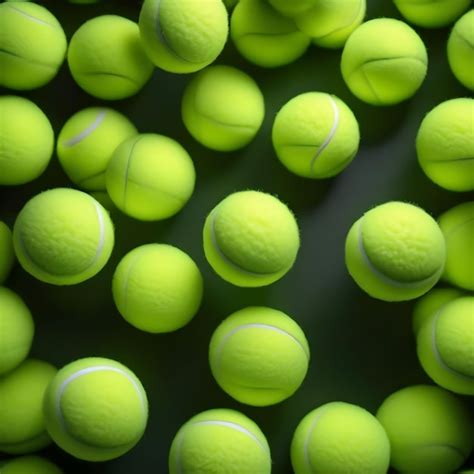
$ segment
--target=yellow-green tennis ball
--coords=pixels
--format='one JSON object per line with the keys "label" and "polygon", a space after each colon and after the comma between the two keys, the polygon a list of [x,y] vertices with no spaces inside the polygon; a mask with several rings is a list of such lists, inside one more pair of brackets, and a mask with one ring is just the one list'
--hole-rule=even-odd
{"label": "yellow-green tennis ball", "polygon": [[8,277],[13,266],[15,259],[12,234],[8,226],[4,222],[0,221],[0,285],[2,285]]}
{"label": "yellow-green tennis ball", "polygon": [[474,190],[474,138],[472,131],[472,125],[474,113],[474,98],[458,98],[443,102],[430,111],[422,121],[416,140],[416,147],[419,164],[427,176],[436,184],[451,191],[470,191]]}
{"label": "yellow-green tennis ball", "polygon": [[387,472],[390,460],[390,444],[384,429],[375,417],[364,409],[358,406],[342,402],[332,402],[321,406],[307,414],[298,425],[294,434],[291,446],[291,456],[292,464],[295,474],[340,474],[344,473],[359,474],[379,474]]}
{"label": "yellow-green tennis ball", "polygon": [[473,433],[470,413],[462,401],[452,394],[438,387],[425,385],[405,387],[391,395],[382,403],[377,413],[377,418],[386,430],[391,446],[391,465],[396,470],[402,472],[448,474],[460,467],[468,456],[473,446]]}
{"label": "yellow-green tennis ball", "polygon": [[237,49],[245,59],[259,66],[272,68],[289,64],[302,56],[310,44],[310,37],[304,33],[298,30],[294,21],[282,15],[274,9],[264,0],[240,0],[232,13],[231,22],[231,37]]}
{"label": "yellow-green tennis ball", "polygon": [[123,99],[134,95],[143,88],[152,75],[153,65],[145,54],[141,44],[138,25],[129,19],[114,15],[103,15],[87,21],[75,32],[71,39],[67,55],[69,67],[73,77],[81,88],[94,97],[107,100]]}
{"label": "yellow-green tennis ball", "polygon": [[313,7],[314,7],[319,0],[293,0],[290,2],[287,0],[267,0],[273,7],[283,15],[291,18],[303,14],[308,11]]}
{"label": "yellow-green tennis ball", "polygon": [[139,22],[141,38],[145,51],[156,66],[166,71],[176,73],[189,73],[197,71],[212,63],[222,52],[228,37],[228,15],[227,10],[222,0],[159,0],[145,0],[140,13]]}
{"label": "yellow-green tennis ball", "polygon": [[176,435],[172,443],[169,455],[169,474],[196,474],[235,473],[270,474],[272,466],[270,450],[267,440],[258,426],[246,416],[234,410],[222,409],[213,409],[201,413],[193,417],[182,426]]}
{"label": "yellow-green tennis ball", "polygon": [[347,105],[337,97],[326,93],[314,92],[309,92],[298,95],[285,104],[277,114],[273,125],[272,136],[273,146],[279,159],[288,170],[300,176],[308,178],[329,178],[339,173],[348,166],[357,153],[360,139],[360,135],[358,123],[354,115]]}
{"label": "yellow-green tennis ball", "polygon": [[39,450],[50,444],[51,440],[46,430],[42,407],[44,394],[48,385],[56,374],[56,368],[50,364],[36,359],[28,359],[12,371],[0,377],[0,426],[0,452],[12,454],[24,454]]}
{"label": "yellow-green tennis ball", "polygon": [[232,151],[244,147],[254,138],[260,128],[264,118],[265,110],[263,95],[256,82],[247,74],[235,68],[227,66],[211,66],[198,73],[189,83],[184,93],[181,108],[183,121],[187,129],[196,140],[205,146],[218,151]]}
{"label": "yellow-green tennis ball", "polygon": [[310,351],[305,335],[297,323],[281,311],[265,307],[248,307],[232,314],[221,323],[212,335],[209,351],[209,358],[212,374],[221,388],[228,394],[239,402],[255,406],[266,406],[278,403],[290,397],[298,390],[307,373],[310,357]]}
{"label": "yellow-green tennis ball", "polygon": [[32,102],[22,97],[12,96],[0,96],[0,185],[18,185],[27,183],[39,177],[45,170],[51,158],[54,147],[54,133],[49,120],[39,107]]}
{"label": "yellow-green tennis ball", "polygon": [[106,185],[109,195],[116,206],[123,212],[131,217],[145,221],[154,221],[168,218],[174,215],[183,208],[193,193],[195,181],[195,169],[191,158],[184,148],[176,141],[163,135],[151,134],[142,134],[124,141],[115,151],[106,172]]}
{"label": "yellow-green tennis ball", "polygon": [[371,209],[353,224],[347,236],[345,248],[345,259],[348,270],[355,282],[372,297],[387,301],[402,301],[417,298],[430,290],[438,281],[444,269],[446,254],[444,237],[436,221],[419,207],[404,202],[389,202]]}
{"label": "yellow-green tennis ball", "polygon": [[294,216],[288,207],[274,196],[259,191],[243,191],[231,194],[222,201],[211,211],[206,220],[203,231],[204,251],[209,264],[220,277],[232,284],[243,287],[257,287],[269,285],[283,277],[292,267],[296,259],[300,243],[298,226]]}
{"label": "yellow-green tennis ball", "polygon": [[128,253],[120,262],[114,274],[112,286],[114,300],[118,310],[127,322],[139,329],[152,333],[164,333],[174,331],[188,324],[198,311],[202,300],[203,292],[203,279],[197,266],[187,254],[175,247],[163,244],[148,244],[136,248]]}
{"label": "yellow-green tennis ball", "polygon": [[345,44],[341,61],[341,69],[344,80],[353,94],[361,100],[370,104],[380,106],[397,104],[413,96],[420,87],[424,80],[427,72],[428,58],[425,46],[419,35],[408,25],[398,20],[387,18],[380,18],[365,22],[352,33]]}
{"label": "yellow-green tennis ball", "polygon": [[111,254],[114,243],[114,229],[108,213],[96,200],[86,193],[72,189],[56,188],[41,193],[29,200],[18,215],[14,227],[14,247],[19,262],[26,271],[39,280],[56,285],[70,285],[82,282],[94,276],[105,266]]}
{"label": "yellow-green tennis ball", "polygon": [[38,456],[23,456],[6,462],[1,468],[1,473],[4,474],[63,474],[63,471],[57,466],[48,460]]}
{"label": "yellow-green tennis ball", "polygon": [[113,109],[101,107],[92,107],[81,110],[68,119],[58,136],[57,147],[57,155],[64,170],[73,183],[86,190],[105,190],[105,174],[107,166],[117,146],[127,139],[138,134],[137,130],[127,117]]}

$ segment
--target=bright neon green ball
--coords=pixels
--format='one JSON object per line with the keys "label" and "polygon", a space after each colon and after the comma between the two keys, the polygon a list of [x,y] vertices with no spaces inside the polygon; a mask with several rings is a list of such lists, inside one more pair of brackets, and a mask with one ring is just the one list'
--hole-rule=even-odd
{"label": "bright neon green ball", "polygon": [[0,221],[0,285],[4,283],[8,276],[13,266],[15,259],[12,234],[8,226],[4,222]]}
{"label": "bright neon green ball", "polygon": [[7,461],[4,465],[0,466],[2,474],[63,474],[63,471],[58,467],[47,459],[37,456],[24,456]]}

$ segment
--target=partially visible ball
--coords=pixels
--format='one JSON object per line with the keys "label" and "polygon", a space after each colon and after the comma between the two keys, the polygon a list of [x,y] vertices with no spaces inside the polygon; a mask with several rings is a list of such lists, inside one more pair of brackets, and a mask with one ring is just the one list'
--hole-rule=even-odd
{"label": "partially visible ball", "polygon": [[285,16],[291,18],[303,14],[307,12],[316,5],[319,0],[294,0],[290,1],[286,0],[267,0],[275,9]]}
{"label": "partially visible ball", "polygon": [[2,285],[8,277],[13,266],[15,259],[12,234],[9,228],[4,222],[0,221],[0,285]]}
{"label": "partially visible ball", "polygon": [[63,471],[57,466],[45,458],[37,456],[23,456],[7,461],[1,468],[1,473],[4,474],[63,474]]}

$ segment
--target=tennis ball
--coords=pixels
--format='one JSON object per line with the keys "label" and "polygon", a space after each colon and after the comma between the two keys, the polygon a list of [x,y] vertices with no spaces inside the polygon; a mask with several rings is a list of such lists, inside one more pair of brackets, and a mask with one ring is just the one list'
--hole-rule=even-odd
{"label": "tennis ball", "polygon": [[5,465],[1,466],[1,473],[4,474],[63,474],[63,471],[47,459],[37,456],[24,456],[7,461]]}
{"label": "tennis ball", "polygon": [[353,94],[361,100],[370,104],[380,106],[397,104],[413,96],[422,84],[426,76],[428,60],[426,48],[418,34],[408,25],[398,20],[387,18],[380,18],[365,22],[352,33],[345,44],[341,61],[341,69],[344,80]]}
{"label": "tennis ball", "polygon": [[281,311],[264,307],[248,307],[234,313],[223,321],[212,335],[209,351],[209,358],[212,374],[221,388],[239,402],[255,406],[266,406],[278,403],[292,396],[301,385],[307,373],[310,356],[310,350],[305,336],[298,324]]}
{"label": "tennis ball", "polygon": [[391,446],[391,464],[394,469],[403,472],[447,474],[461,466],[470,453],[474,441],[470,414],[463,402],[452,394],[438,387],[425,385],[405,387],[391,395],[381,405],[376,416],[387,432]]}
{"label": "tennis ball", "polygon": [[23,454],[39,450],[50,444],[51,440],[46,431],[42,409],[43,397],[48,385],[56,374],[56,369],[51,364],[35,359],[28,359],[12,371],[0,377],[0,418],[2,422],[0,426],[0,452],[12,454]]}
{"label": "tennis ball", "polygon": [[161,333],[174,331],[186,325],[196,314],[202,301],[203,289],[203,282],[201,274],[197,266],[189,256],[178,248],[169,245],[159,244],[148,244],[136,248],[127,254],[120,262],[114,274],[112,288],[115,303],[121,315],[131,324],[141,330],[153,333]]}
{"label": "tennis ball", "polygon": [[419,129],[416,140],[416,147],[419,164],[427,176],[436,184],[451,191],[474,191],[474,135],[472,131],[472,122],[474,114],[474,98],[458,98],[443,102],[430,111],[423,120]]}
{"label": "tennis ball", "polygon": [[189,83],[183,95],[181,110],[184,124],[193,137],[203,145],[218,151],[232,151],[241,148],[249,143],[255,136],[260,128],[264,118],[265,109],[263,96],[256,82],[247,74],[235,68],[226,66],[211,66],[197,74]]}
{"label": "tennis ball", "polygon": [[319,0],[293,0],[290,2],[287,0],[268,0],[268,4],[269,3],[278,11],[283,15],[289,17],[295,17],[309,11],[313,7],[316,5]]}
{"label": "tennis ball", "polygon": [[0,185],[15,185],[24,184],[37,178],[44,172],[51,158],[54,147],[54,132],[48,119],[41,109],[32,102],[24,98],[15,96],[0,96]]}
{"label": "tennis ball", "polygon": [[390,459],[390,444],[384,429],[375,417],[363,408],[345,402],[332,402],[321,406],[307,414],[298,425],[294,434],[291,446],[291,459],[295,474],[339,473],[364,474],[378,474],[387,472]]}
{"label": "tennis ball", "polygon": [[0,221],[0,285],[4,283],[8,276],[13,266],[15,259],[14,253],[13,244],[12,234],[9,228],[4,222]]}
{"label": "tennis ball", "polygon": [[145,0],[142,7],[139,18],[140,34],[145,51],[156,66],[166,71],[176,73],[189,73],[197,71],[212,63],[222,51],[227,40],[228,32],[228,14],[224,3],[220,0],[157,0]]}
{"label": "tennis ball", "polygon": [[140,40],[138,25],[131,20],[115,15],[103,15],[87,21],[75,32],[71,39],[67,57],[70,70],[73,77],[81,88],[94,97],[107,100],[114,100],[126,98],[134,95],[142,89],[153,73],[153,66],[144,52]]}
{"label": "tennis ball", "polygon": [[437,223],[424,210],[411,204],[400,202],[389,202],[371,209],[353,224],[347,236],[345,248],[345,260],[349,273],[358,285],[372,297],[386,301],[402,301],[417,298],[431,289],[437,282],[443,272],[446,254],[444,237]]}
{"label": "tennis ball", "polygon": [[269,285],[283,277],[292,267],[296,259],[300,243],[298,226],[292,213],[286,205],[271,195],[256,191],[243,191],[231,194],[222,201],[211,211],[206,220],[203,231],[204,250],[207,260],[216,273],[228,282],[241,287],[256,287]]}
{"label": "tennis ball", "polygon": [[199,472],[201,474],[226,473],[240,473],[271,474],[271,458],[269,445],[264,435],[256,424],[244,415],[234,410],[222,409],[213,409],[201,413],[193,417],[180,428],[172,443],[169,456],[169,468],[170,474],[190,474]]}
{"label": "tennis ball", "polygon": [[80,191],[63,188],[56,188],[41,193],[30,199],[17,216],[13,231],[15,252],[20,263],[25,270],[39,280],[56,285],[71,285],[85,281],[99,272],[107,262],[111,254],[114,243],[114,232],[113,225],[107,212],[97,201],[87,194]]}
{"label": "tennis ball", "polygon": [[309,45],[311,40],[309,36],[298,30],[294,21],[281,15],[263,0],[240,0],[232,13],[231,22],[231,38],[238,50],[245,59],[259,66],[272,68],[286,65],[293,62],[304,54]]}
{"label": "tennis ball", "polygon": [[137,130],[127,117],[112,109],[100,107],[90,107],[82,110],[70,117],[63,127],[58,137],[57,148],[57,155],[64,170],[70,179],[81,188],[88,190],[105,190],[105,172],[113,152],[123,141],[137,134]]}
{"label": "tennis ball", "polygon": [[329,94],[317,92],[307,92],[293,98],[283,106],[277,114],[274,123],[272,133],[273,146],[279,159],[288,170],[300,176],[308,178],[329,178],[339,173],[348,166],[357,153],[359,145],[360,136],[358,123],[354,115],[347,105],[337,97]]}

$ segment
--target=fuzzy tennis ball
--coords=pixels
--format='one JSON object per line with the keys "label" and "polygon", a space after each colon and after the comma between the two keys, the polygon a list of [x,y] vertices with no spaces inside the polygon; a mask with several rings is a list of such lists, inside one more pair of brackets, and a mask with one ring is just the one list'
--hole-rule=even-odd
{"label": "fuzzy tennis ball", "polygon": [[419,207],[404,202],[389,202],[371,209],[353,224],[347,236],[345,248],[345,259],[348,270],[355,282],[372,297],[387,301],[402,301],[416,298],[427,292],[437,283],[444,269],[446,251],[444,238],[440,228],[431,216]]}
{"label": "fuzzy tennis ball", "polygon": [[235,68],[227,66],[211,66],[198,73],[189,83],[183,95],[181,110],[184,124],[193,137],[203,145],[218,151],[231,151],[241,148],[249,143],[255,136],[260,128],[264,118],[265,108],[263,96],[256,82],[247,74]]}
{"label": "fuzzy tennis ball", "polygon": [[204,249],[207,260],[216,273],[228,282],[241,287],[256,287],[269,285],[283,277],[292,267],[296,259],[300,243],[298,226],[292,213],[287,206],[272,195],[256,191],[242,191],[230,195],[218,204],[210,213],[205,222],[203,233]]}
{"label": "fuzzy tennis ball", "polygon": [[148,244],[136,248],[130,252],[121,260],[114,274],[112,287],[114,300],[121,315],[131,324],[141,330],[153,333],[161,333],[174,331],[186,325],[196,314],[201,303],[203,292],[203,282],[201,274],[197,266],[189,256],[178,248],[169,245],[159,244]]}
{"label": "fuzzy tennis ball", "polygon": [[321,406],[307,414],[298,425],[294,434],[291,446],[291,459],[295,474],[333,473],[370,474],[378,474],[387,472],[390,460],[390,444],[384,429],[375,417],[364,409],[358,406],[342,402],[332,402]]}
{"label": "fuzzy tennis ball", "polygon": [[16,96],[0,96],[0,185],[18,185],[27,183],[39,177],[45,170],[51,158],[54,147],[54,133],[49,120],[39,107],[32,102],[24,98]]}
{"label": "fuzzy tennis ball", "polygon": [[197,71],[212,63],[222,51],[227,40],[228,32],[228,15],[227,10],[222,0],[159,0],[145,0],[140,13],[139,22],[141,38],[145,51],[156,66],[169,72],[178,73],[189,73]]}
{"label": "fuzzy tennis ball", "polygon": [[361,100],[370,104],[380,106],[397,104],[413,96],[422,84],[426,76],[428,61],[427,53],[424,43],[416,32],[408,25],[398,20],[387,18],[379,18],[364,23],[353,32],[345,44],[341,61],[341,69],[344,80],[353,94]]}
{"label": "fuzzy tennis ball", "polygon": [[17,217],[14,227],[14,247],[19,262],[26,271],[39,280],[56,285],[71,285],[87,280],[99,272],[107,262],[111,254],[114,243],[114,229],[107,211],[94,199],[89,195],[80,191],[63,188],[56,188],[37,195],[28,201]]}
{"label": "fuzzy tennis ball", "polygon": [[13,266],[15,259],[13,245],[13,241],[12,234],[8,226],[4,222],[0,221],[0,285],[4,283],[8,276]]}
{"label": "fuzzy tennis ball", "polygon": [[438,387],[425,385],[405,387],[391,395],[382,403],[377,413],[377,418],[386,430],[391,446],[391,465],[395,470],[402,472],[449,474],[461,466],[471,451],[473,444],[473,433],[470,414],[467,408],[462,401],[452,394]]}
{"label": "fuzzy tennis ball", "polygon": [[105,171],[114,151],[122,142],[138,133],[136,128],[127,117],[115,110],[103,107],[92,107],[81,110],[68,119],[58,136],[57,153],[59,160],[68,177],[78,186],[87,190],[105,190]]}
{"label": "fuzzy tennis ball", "polygon": [[18,90],[34,89],[45,85],[55,77],[65,58],[67,43],[65,34],[58,20],[45,8],[35,3],[10,3],[0,4],[0,69],[0,86]]}
{"label": "fuzzy tennis ball", "polygon": [[152,75],[153,66],[146,55],[141,44],[138,25],[129,19],[114,15],[103,15],[87,21],[75,32],[71,39],[67,55],[69,67],[72,75],[79,86],[88,93],[97,98],[111,100],[123,99],[134,95],[143,88]]}
{"label": "fuzzy tennis ball", "polygon": [[310,37],[297,29],[294,21],[283,16],[269,5],[265,0],[240,0],[232,13],[231,22],[231,38],[241,55],[249,61],[259,66],[272,68],[289,64],[302,56],[310,44]]}
{"label": "fuzzy tennis ball", "polygon": [[357,153],[360,139],[360,135],[358,123],[354,115],[347,105],[337,97],[329,94],[317,92],[309,92],[298,95],[285,104],[277,114],[273,125],[272,136],[273,146],[279,159],[288,170],[300,176],[308,178],[326,178],[336,175],[349,165]]}
{"label": "fuzzy tennis ball", "polygon": [[267,0],[275,9],[285,16],[290,17],[295,17],[299,15],[303,14],[307,12],[313,7],[314,7],[319,0],[293,0],[290,2],[287,0]]}
{"label": "fuzzy tennis ball", "polygon": [[46,431],[42,408],[43,398],[48,385],[56,374],[56,369],[51,364],[35,359],[28,359],[12,371],[0,377],[0,418],[2,422],[0,426],[0,452],[12,454],[21,454],[33,452],[42,449],[52,441]]}
{"label": "fuzzy tennis ball", "polygon": [[474,98],[458,98],[443,102],[430,111],[423,120],[419,129],[416,141],[416,147],[419,164],[427,176],[436,184],[451,191],[474,191],[474,135],[472,131],[472,127],[474,112]]}
{"label": "fuzzy tennis ball", "polygon": [[169,458],[169,468],[170,474],[191,474],[238,473],[271,474],[271,458],[269,445],[263,433],[255,423],[244,415],[234,410],[222,409],[213,409],[201,413],[193,417],[180,428],[172,443]]}
{"label": "fuzzy tennis ball", "polygon": [[37,456],[23,456],[6,462],[1,468],[1,474],[63,474],[63,471],[58,467],[47,459]]}
{"label": "fuzzy tennis ball", "polygon": [[222,322],[212,335],[209,351],[209,358],[212,374],[221,388],[237,401],[255,406],[266,406],[278,403],[292,396],[302,383],[307,373],[310,356],[310,350],[305,336],[298,324],[281,311],[264,307],[248,307],[234,313]]}

